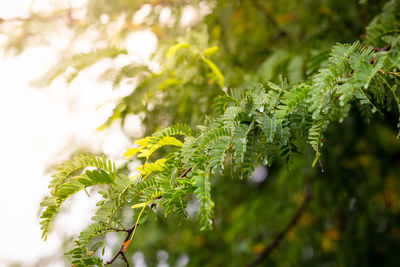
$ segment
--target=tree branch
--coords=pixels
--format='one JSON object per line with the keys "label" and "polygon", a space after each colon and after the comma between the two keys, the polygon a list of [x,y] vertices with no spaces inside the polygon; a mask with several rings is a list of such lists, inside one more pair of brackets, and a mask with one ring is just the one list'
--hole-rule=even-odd
{"label": "tree branch", "polygon": [[120,254],[122,258],[126,264],[126,267],[129,267],[129,263],[124,253],[122,251]]}
{"label": "tree branch", "polygon": [[[391,49],[391,45],[390,44],[388,45],[384,46],[386,47],[378,48],[374,47],[371,49],[375,52],[389,51]],[[370,64],[374,64],[374,60],[375,60],[373,56],[369,61]]]}
{"label": "tree branch", "polygon": [[391,45],[389,44],[384,47],[380,48],[375,48],[377,47],[372,48],[374,52],[375,51],[378,52],[383,51],[387,51],[391,49]]}
{"label": "tree branch", "polygon": [[126,230],[128,229],[122,229],[112,228],[109,228],[105,229],[105,231],[109,231],[120,232],[128,232],[129,230],[130,229]]}
{"label": "tree branch", "polygon": [[387,71],[383,70],[379,70],[379,72],[383,74],[388,74],[393,75],[399,77],[400,77],[400,73],[396,72]]}
{"label": "tree branch", "polygon": [[129,267],[129,264],[124,254],[125,247],[126,249],[125,242],[127,242],[129,240],[131,235],[135,228],[135,224],[134,226],[128,229],[122,231],[127,231],[126,236],[123,243],[118,251],[114,254],[113,258],[105,263],[103,264],[105,265],[109,265],[113,263],[120,254],[122,258],[125,262],[127,267]]}
{"label": "tree branch", "polygon": [[265,258],[276,248],[277,248],[280,243],[288,232],[295,226],[305,211],[311,199],[312,194],[312,190],[310,181],[308,181],[306,185],[306,194],[304,199],[302,203],[296,212],[282,232],[278,234],[270,245],[263,250],[261,254],[250,263],[246,266],[249,267],[253,267],[258,265],[262,263]]}

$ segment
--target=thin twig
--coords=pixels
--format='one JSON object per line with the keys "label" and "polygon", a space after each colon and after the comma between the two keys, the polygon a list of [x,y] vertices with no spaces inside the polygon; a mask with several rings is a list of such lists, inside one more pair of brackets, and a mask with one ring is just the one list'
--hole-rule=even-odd
{"label": "thin twig", "polygon": [[120,255],[127,264],[128,267],[129,265],[127,261],[123,251],[125,247],[124,244],[124,243],[130,239],[130,237],[136,226],[135,224],[134,226],[128,229],[126,229],[127,234],[126,235],[125,239],[119,250],[114,254],[113,258],[105,263],[103,264],[105,265],[109,265],[113,263],[119,255]]}
{"label": "thin twig", "polygon": [[391,45],[389,44],[384,47],[380,48],[374,48],[376,47],[372,48],[373,50],[374,51],[379,52],[383,51],[387,51],[391,49]]}
{"label": "thin twig", "polygon": [[105,231],[109,231],[120,232],[127,232],[130,230],[124,229],[111,228],[107,228],[106,230],[105,228]]}
{"label": "thin twig", "polygon": [[[374,47],[371,49],[375,52],[389,51],[391,49],[391,45],[390,44],[388,45],[384,46],[386,47],[378,48]],[[370,64],[374,64],[375,59],[373,56],[369,61]]]}
{"label": "thin twig", "polygon": [[399,77],[400,77],[400,73],[396,72],[387,71],[383,70],[379,70],[379,72],[383,74],[388,74],[393,75]]}
{"label": "thin twig", "polygon": [[124,253],[122,251],[120,254],[122,258],[126,264],[126,267],[129,267],[129,263]]}
{"label": "thin twig", "polygon": [[319,157],[318,160],[318,161],[320,165],[322,173],[323,171],[324,173],[324,169],[321,161]]}
{"label": "thin twig", "polygon": [[280,243],[288,232],[295,226],[305,211],[311,199],[312,194],[312,190],[310,181],[308,181],[306,185],[306,194],[304,199],[302,203],[296,212],[282,232],[278,234],[270,245],[264,249],[260,255],[249,264],[248,263],[247,267],[253,267],[258,265],[262,263],[265,258],[276,248],[277,248]]}
{"label": "thin twig", "polygon": [[183,174],[178,177],[181,178],[182,178],[186,176],[192,169],[192,167],[187,169],[183,172]]}
{"label": "thin twig", "polygon": [[231,143],[229,147],[225,149],[225,153],[229,151],[229,150],[233,148],[233,142],[232,145]]}

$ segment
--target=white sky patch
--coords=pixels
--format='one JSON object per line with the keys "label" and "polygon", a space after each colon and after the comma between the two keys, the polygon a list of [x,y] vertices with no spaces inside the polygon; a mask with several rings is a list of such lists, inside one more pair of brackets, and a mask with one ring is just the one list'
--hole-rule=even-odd
{"label": "white sky patch", "polygon": [[201,15],[202,16],[203,16],[207,15],[211,13],[215,5],[215,2],[210,3],[212,2],[201,1],[199,4],[199,11]]}
{"label": "white sky patch", "polygon": [[[77,148],[85,146],[98,151],[103,151],[113,158],[121,160],[123,151],[130,145],[130,141],[123,135],[118,124],[102,132],[96,132],[96,128],[110,115],[110,108],[98,108],[106,101],[114,98],[115,91],[103,84],[99,84],[90,76],[98,73],[95,69],[80,75],[69,88],[58,80],[50,88],[30,88],[30,80],[39,77],[44,68],[37,68],[39,62],[44,65],[54,63],[55,53],[46,47],[28,48],[28,50],[16,58],[0,58],[0,78],[2,85],[0,92],[0,110],[2,126],[0,133],[0,146],[2,150],[0,161],[4,167],[1,177],[3,184],[0,190],[0,198],[2,217],[8,219],[0,221],[0,235],[3,239],[0,243],[0,266],[7,260],[20,260],[27,266],[42,256],[51,255],[58,252],[61,258],[62,252],[59,245],[64,234],[77,233],[87,224],[92,214],[88,209],[94,206],[94,198],[88,199],[85,195],[77,197],[77,201],[71,201],[69,205],[72,213],[61,215],[47,242],[42,241],[38,217],[39,203],[48,192],[49,175],[45,175],[45,168],[64,159]],[[68,227],[63,226],[67,221]],[[55,266],[54,262],[49,266]]]}
{"label": "white sky patch", "polygon": [[162,24],[164,24],[170,27],[173,26],[176,20],[174,16],[172,16],[172,11],[169,7],[165,7],[160,11],[159,18],[159,22]]}
{"label": "white sky patch", "polygon": [[87,3],[87,0],[34,0],[24,0],[10,1],[2,0],[0,3],[0,17],[6,19],[18,17],[29,17],[30,12],[39,13],[43,13],[47,14],[52,12],[57,9],[67,8],[70,6],[71,8],[78,9],[82,8],[84,9]]}
{"label": "white sky patch", "polygon": [[131,136],[140,136],[143,134],[144,130],[144,128],[142,124],[141,126],[141,121],[139,117],[131,114],[128,114],[125,119],[124,130]]}
{"label": "white sky patch", "polygon": [[[0,266],[5,266],[10,261],[19,261],[24,266],[30,266],[41,257],[51,256],[54,261],[46,265],[54,267],[65,265],[59,260],[64,252],[59,246],[66,234],[77,234],[88,224],[96,201],[99,196],[95,194],[89,199],[83,192],[78,193],[73,199],[66,201],[65,206],[71,212],[59,214],[46,243],[41,238],[38,214],[40,201],[49,193],[48,185],[51,176],[45,172],[50,165],[66,159],[72,152],[81,147],[86,147],[94,151],[103,152],[119,163],[124,160],[122,156],[124,150],[132,145],[130,141],[123,133],[119,125],[115,124],[110,128],[100,132],[96,130],[110,115],[115,105],[115,100],[131,92],[133,86],[126,86],[114,91],[109,83],[98,83],[97,78],[111,64],[121,64],[130,63],[135,60],[141,63],[148,63],[149,56],[157,48],[157,38],[149,29],[129,35],[125,42],[129,55],[124,55],[115,63],[108,59],[102,60],[84,71],[67,87],[62,77],[56,78],[48,88],[32,88],[31,82],[39,78],[60,60],[61,52],[68,47],[72,36],[67,27],[58,26],[48,39],[49,46],[28,47],[25,52],[14,58],[6,57],[0,46],[0,78],[2,85],[0,92],[0,113],[2,126],[0,132],[0,146],[2,150],[0,157],[2,168],[0,194],[0,208],[4,219],[0,221]],[[33,0],[20,0],[16,1],[0,1],[0,17],[5,18],[25,17],[29,15],[29,6]],[[69,0],[55,2],[48,0],[36,0],[32,7],[33,11],[49,11],[53,8],[61,8],[68,5]],[[82,53],[92,51],[91,43],[95,37],[95,30],[72,47],[71,51]],[[125,130],[138,133],[143,130],[134,124],[139,122],[137,118],[129,117],[127,121],[128,125]],[[125,22],[122,15],[117,22],[107,23],[116,30]],[[71,6],[84,8],[86,1],[70,0]]]}
{"label": "white sky patch", "polygon": [[[34,261],[39,256],[48,255],[58,249],[59,240],[52,237],[45,243],[40,240],[40,231],[37,217],[38,205],[47,189],[48,180],[43,179],[43,174],[49,155],[55,153],[54,144],[56,131],[63,133],[63,126],[58,123],[64,119],[59,109],[46,113],[46,109],[51,110],[54,103],[52,97],[38,91],[28,90],[29,86],[27,81],[31,72],[36,73],[35,55],[38,51],[33,49],[32,53],[26,53],[15,59],[1,59],[0,70],[0,79],[2,83],[2,88],[0,92],[0,111],[3,126],[0,135],[0,146],[2,150],[0,157],[3,167],[1,192],[0,197],[1,208],[3,215],[7,220],[1,220],[0,234],[3,240],[0,244],[0,260],[9,259],[27,261]],[[57,141],[62,142],[64,135],[58,134]]]}
{"label": "white sky patch", "polygon": [[149,4],[145,4],[137,11],[136,12],[133,17],[133,23],[138,24],[140,24],[144,22],[146,18],[150,13],[152,9],[152,6]]}
{"label": "white sky patch", "polygon": [[120,13],[122,14],[119,14],[118,18],[110,21],[109,22],[107,26],[107,31],[109,35],[113,35],[113,33],[118,32],[121,28],[125,26],[126,20],[126,14],[124,13]]}
{"label": "white sky patch", "polygon": [[3,0],[1,1],[0,2],[0,17],[7,19],[9,18],[20,17],[24,17],[29,15],[29,7],[32,1],[33,0],[25,0],[11,1]]}
{"label": "white sky patch", "polygon": [[194,23],[196,19],[197,14],[198,15],[196,10],[193,6],[189,5],[188,5],[184,7],[182,11],[182,15],[180,19],[179,23],[181,27],[188,27]]}
{"label": "white sky patch", "polygon": [[145,260],[144,254],[142,252],[138,251],[139,252],[135,252],[132,257],[132,262],[133,262],[135,267],[147,267]]}
{"label": "white sky patch", "polygon": [[170,18],[172,14],[172,12],[170,8],[169,7],[165,7],[160,11],[159,18],[160,23],[167,23]]}
{"label": "white sky patch", "polygon": [[91,28],[91,29],[86,30],[84,35],[82,35],[73,42],[72,45],[71,52],[75,54],[84,53],[88,53],[97,48],[98,47],[93,47],[93,45],[97,39],[98,37],[98,33],[95,29]]}
{"label": "white sky patch", "polygon": [[126,37],[125,42],[125,46],[128,52],[129,56],[131,56],[132,60],[140,63],[144,64],[148,63],[150,56],[155,50],[158,42],[157,38],[154,33],[149,30],[143,30],[141,31],[133,32]]}
{"label": "white sky patch", "polygon": [[109,15],[105,14],[102,14],[100,17],[100,23],[103,24],[107,24],[109,20]]}
{"label": "white sky patch", "polygon": [[77,20],[81,20],[85,18],[87,13],[87,9],[86,6],[83,6],[83,7],[75,9],[73,11],[71,15],[73,19]]}
{"label": "white sky patch", "polygon": [[76,235],[77,231],[81,231],[91,223],[91,218],[95,211],[96,203],[101,200],[101,195],[95,193],[91,193],[89,189],[87,190],[90,196],[90,199],[84,191],[80,191],[70,198],[65,201],[62,207],[68,212],[63,212],[59,214],[56,218],[53,226],[55,230],[51,235],[54,235],[61,239],[63,238],[63,235],[71,236]]}
{"label": "white sky patch", "polygon": [[123,135],[118,125],[99,133],[95,130],[110,115],[112,104],[104,106],[102,104],[116,97],[118,91],[112,90],[110,85],[97,83],[95,78],[102,69],[101,64],[85,71],[68,87],[60,79],[56,79],[50,87],[42,88],[31,88],[31,81],[41,76],[57,61],[60,48],[56,46],[60,43],[55,36],[50,40],[51,46],[30,47],[18,57],[9,58],[0,53],[0,78],[2,85],[0,92],[0,111],[1,117],[0,146],[2,150],[0,157],[2,168],[0,194],[0,207],[2,214],[0,224],[0,266],[7,266],[8,261],[18,261],[28,267],[41,257],[49,256],[56,261],[47,266],[64,266],[58,261],[62,256],[61,241],[65,234],[73,233],[78,234],[88,222],[93,214],[90,209],[94,207],[95,198],[88,199],[85,195],[78,195],[75,201],[69,201],[71,213],[62,214],[55,225],[54,231],[50,233],[46,242],[42,240],[38,217],[39,203],[49,192],[47,187],[51,177],[44,172],[49,165],[60,162],[76,149],[83,146],[109,154],[113,158],[121,161],[123,151],[130,145],[130,141]]}
{"label": "white sky patch", "polygon": [[36,0],[34,1],[30,0],[29,2],[33,3],[32,8],[33,12],[44,13],[51,13],[56,10],[59,9],[66,9],[70,7],[76,9],[85,7],[87,3],[87,0],[56,0],[58,1],[50,0]]}

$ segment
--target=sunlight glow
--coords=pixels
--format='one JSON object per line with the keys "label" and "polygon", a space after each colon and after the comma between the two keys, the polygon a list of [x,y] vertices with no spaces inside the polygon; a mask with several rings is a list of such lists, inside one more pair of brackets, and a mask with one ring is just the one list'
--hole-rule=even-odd
{"label": "sunlight glow", "polygon": [[[0,78],[2,85],[0,92],[0,112],[3,126],[0,132],[1,161],[7,168],[2,174],[3,184],[0,188],[0,198],[2,217],[0,228],[2,239],[0,243],[0,266],[6,266],[10,262],[21,262],[24,266],[33,265],[43,257],[48,256],[57,260],[62,258],[61,240],[68,234],[77,234],[90,222],[91,212],[98,197],[95,195],[88,198],[84,193],[76,195],[62,206],[73,212],[62,213],[56,220],[46,243],[41,238],[38,214],[40,201],[48,192],[49,175],[46,171],[49,166],[67,158],[72,152],[81,147],[85,147],[93,151],[103,151],[118,163],[124,150],[130,145],[130,141],[124,134],[118,123],[101,132],[95,130],[108,118],[115,105],[114,100],[132,91],[132,85],[114,91],[109,83],[98,83],[97,78],[111,64],[116,64],[109,60],[102,60],[82,72],[68,87],[62,77],[56,78],[49,87],[33,88],[31,83],[44,75],[50,67],[55,65],[62,52],[69,46],[72,34],[67,27],[59,27],[51,34],[47,46],[29,46],[23,53],[16,57],[9,57],[0,52]],[[51,12],[55,9],[64,7],[70,4],[74,7],[82,7],[86,1],[35,1],[31,8],[32,0],[0,1],[0,18],[12,18],[29,16],[30,8],[35,12]],[[129,53],[119,64],[128,63],[135,59],[145,62],[157,46],[157,38],[149,31],[144,31],[128,36],[126,43]],[[89,52],[94,48],[89,44],[96,38],[90,34],[70,48],[72,52],[80,53]],[[65,266],[61,261],[53,261],[39,266]],[[128,126],[127,131],[140,131],[140,127]],[[138,123],[138,119],[132,118],[130,123]],[[27,162],[21,167],[22,158]]]}

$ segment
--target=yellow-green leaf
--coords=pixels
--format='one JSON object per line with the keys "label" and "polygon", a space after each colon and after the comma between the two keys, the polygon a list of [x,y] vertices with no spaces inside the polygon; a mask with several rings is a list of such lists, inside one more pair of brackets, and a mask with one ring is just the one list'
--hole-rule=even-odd
{"label": "yellow-green leaf", "polygon": [[134,143],[140,146],[144,146],[143,147],[148,145],[149,144],[153,141],[151,137],[147,137],[139,140],[134,141]]}
{"label": "yellow-green leaf", "polygon": [[142,150],[142,148],[131,148],[127,149],[123,155],[125,157],[129,158],[133,156]]}
{"label": "yellow-green leaf", "polygon": [[209,48],[204,51],[204,56],[210,56],[214,54],[218,51],[218,46],[213,46]]}
{"label": "yellow-green leaf", "polygon": [[140,157],[144,157],[148,158],[158,149],[162,147],[167,145],[171,145],[180,147],[182,146],[182,142],[175,138],[170,136],[165,136],[160,139],[153,145],[149,145],[148,148],[149,149],[143,149],[139,155],[137,156]]}
{"label": "yellow-green leaf", "polygon": [[152,151],[148,149],[141,149],[139,155],[138,153],[138,157],[144,157],[149,158],[150,156],[154,151]]}
{"label": "yellow-green leaf", "polygon": [[177,51],[183,48],[189,48],[190,46],[190,44],[188,43],[180,43],[176,44],[171,47],[170,48],[167,53],[166,56],[167,59],[171,58]]}
{"label": "yellow-green leaf", "polygon": [[162,171],[164,167],[164,162],[165,164],[166,160],[165,158],[162,158],[153,163],[147,163],[143,165],[136,167],[135,169],[139,171],[142,176],[145,176],[150,174],[155,171]]}
{"label": "yellow-green leaf", "polygon": [[217,66],[210,60],[206,58],[202,58],[205,63],[209,66],[215,75],[218,81],[218,84],[222,87],[224,87],[224,77],[223,75]]}
{"label": "yellow-green leaf", "polygon": [[183,145],[182,142],[175,138],[170,136],[165,136],[156,143],[161,147],[167,145],[179,146],[180,148]]}
{"label": "yellow-green leaf", "polygon": [[143,202],[145,203],[139,203],[131,206],[132,209],[138,208],[142,208],[142,207],[146,206],[147,203]]}
{"label": "yellow-green leaf", "polygon": [[164,163],[168,160],[165,158],[160,158],[162,159],[159,159],[154,163],[159,165],[161,166],[164,166]]}
{"label": "yellow-green leaf", "polygon": [[176,85],[182,83],[179,81],[174,77],[172,78],[167,79],[160,84],[158,88],[162,91],[171,86]]}

